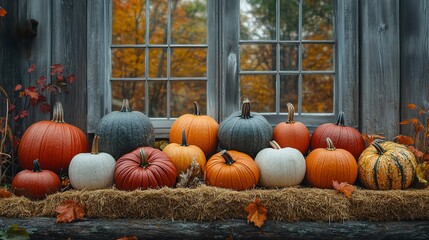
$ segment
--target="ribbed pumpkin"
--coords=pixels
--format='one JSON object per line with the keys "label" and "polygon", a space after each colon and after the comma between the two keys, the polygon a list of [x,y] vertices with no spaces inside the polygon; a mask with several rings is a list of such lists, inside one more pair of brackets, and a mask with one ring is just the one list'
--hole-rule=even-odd
{"label": "ribbed pumpkin", "polygon": [[287,103],[288,113],[288,121],[277,124],[273,130],[273,137],[280,147],[284,148],[285,147],[289,147],[297,149],[303,154],[306,154],[309,148],[310,144],[310,134],[308,129],[303,123],[294,121],[294,115],[295,111],[294,107],[291,103]]}
{"label": "ribbed pumpkin", "polygon": [[328,137],[332,140],[333,144],[338,148],[344,149],[350,152],[355,158],[356,162],[362,152],[365,148],[365,142],[360,132],[354,128],[345,125],[344,113],[340,112],[338,116],[337,122],[335,124],[331,123],[322,124],[315,129],[311,137],[311,150],[318,148],[326,148],[327,146],[324,140]]}
{"label": "ribbed pumpkin", "polygon": [[269,122],[260,114],[250,111],[250,102],[247,98],[243,102],[241,111],[237,111],[233,113],[220,123],[218,135],[221,148],[228,150],[234,150],[248,154],[250,157],[254,158],[258,152],[264,148],[269,147],[269,143],[272,139],[273,129]]}
{"label": "ribbed pumpkin", "polygon": [[270,144],[273,148],[266,148],[260,151],[256,156],[255,161],[260,171],[260,184],[265,187],[285,187],[298,185],[302,182],[305,176],[306,168],[306,163],[303,154],[297,149],[289,147],[281,148],[275,141],[271,141]]}
{"label": "ribbed pumpkin", "polygon": [[93,140],[91,153],[80,153],[73,157],[69,166],[68,173],[69,178],[71,184],[74,189],[84,189],[91,190],[107,188],[112,186],[114,181],[114,173],[116,164],[116,160],[108,153],[99,152],[98,149],[99,136],[97,134]]}
{"label": "ribbed pumpkin", "polygon": [[361,155],[358,161],[359,170],[358,175],[360,181],[365,188],[376,190],[405,189],[411,185],[415,178],[417,163],[414,155],[406,146],[389,141],[374,141],[371,145],[366,148]]}
{"label": "ribbed pumpkin", "polygon": [[174,186],[177,176],[176,169],[174,165],[165,153],[158,149],[147,147],[141,147],[120,157],[117,161],[115,172],[115,179],[116,187],[121,190],[127,190],[129,191],[137,189],[160,188],[165,186],[170,187]]}
{"label": "ribbed pumpkin", "polygon": [[[181,144],[175,143],[171,143],[166,146],[162,151],[168,156],[175,166],[177,171],[178,176],[181,172],[185,172],[190,166],[194,158],[199,164],[201,169],[200,173],[203,174],[205,168],[206,162],[206,158],[204,153],[198,146],[194,145],[188,145],[185,130],[182,130],[182,140]],[[199,134],[202,135],[204,134]]]}
{"label": "ribbed pumpkin", "polygon": [[358,170],[358,166],[352,154],[346,150],[336,148],[330,138],[325,138],[327,148],[318,148],[310,152],[306,159],[306,180],[311,186],[319,188],[333,188],[333,181],[346,182],[350,184],[354,184],[357,178]]}
{"label": "ribbed pumpkin", "polygon": [[259,178],[259,170],[253,159],[247,154],[232,150],[227,151],[223,149],[222,151],[212,156],[207,163],[205,173],[205,181],[207,185],[238,190],[252,189],[257,185]]}
{"label": "ribbed pumpkin", "polygon": [[14,178],[11,185],[11,189],[13,193],[17,196],[24,196],[30,199],[34,200],[43,199],[48,195],[60,191],[61,187],[61,182],[59,176],[55,173],[49,170],[43,170],[40,168],[40,164],[37,159],[33,161],[33,170],[28,170],[26,169],[19,172]]}
{"label": "ribbed pumpkin", "polygon": [[38,158],[38,160],[45,170],[50,170],[58,174],[62,171],[67,171],[70,162],[73,157],[79,153],[88,152],[88,142],[85,134],[78,128],[64,122],[64,115],[63,108],[60,102],[56,102],[53,109],[53,117],[51,121],[47,120],[40,121],[33,124],[24,132],[18,147],[18,160],[21,169],[33,169],[33,160]]}
{"label": "ribbed pumpkin", "polygon": [[130,152],[140,146],[153,146],[154,142],[154,128],[149,118],[141,112],[137,111],[131,111],[128,99],[123,99],[122,107],[120,111],[114,111],[104,116],[99,122],[95,133],[100,136],[100,140],[99,147],[100,151],[108,153],[117,159],[124,154]]}
{"label": "ribbed pumpkin", "polygon": [[194,101],[194,114],[186,114],[181,116],[174,121],[170,129],[169,142],[172,143],[181,143],[182,137],[182,130],[184,129],[186,133],[187,139],[188,144],[194,145],[199,147],[205,154],[206,158],[210,158],[217,150],[218,144],[218,130],[219,126],[218,122],[211,117],[206,115],[201,115],[200,112],[199,105]]}

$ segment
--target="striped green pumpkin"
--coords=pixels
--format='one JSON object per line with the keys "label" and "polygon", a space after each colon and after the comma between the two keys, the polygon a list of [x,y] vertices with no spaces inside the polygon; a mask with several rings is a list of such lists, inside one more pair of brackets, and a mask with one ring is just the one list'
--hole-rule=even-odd
{"label": "striped green pumpkin", "polygon": [[407,189],[411,185],[415,178],[417,162],[414,155],[405,145],[399,144],[389,141],[374,141],[374,143],[364,150],[358,160],[358,177],[365,188],[376,190]]}

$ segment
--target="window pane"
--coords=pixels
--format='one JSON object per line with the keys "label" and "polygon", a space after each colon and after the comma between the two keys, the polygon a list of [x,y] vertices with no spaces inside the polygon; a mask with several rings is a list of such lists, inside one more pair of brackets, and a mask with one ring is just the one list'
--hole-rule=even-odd
{"label": "window pane", "polygon": [[298,40],[299,36],[298,37],[299,21],[299,1],[295,0],[281,0],[280,3],[280,39],[283,40]]}
{"label": "window pane", "polygon": [[112,49],[112,78],[125,78],[140,77],[144,77],[145,71],[145,49],[141,48],[122,48],[118,49]]}
{"label": "window pane", "polygon": [[149,81],[149,117],[167,117],[167,81]]}
{"label": "window pane", "polygon": [[167,48],[152,48],[150,49],[149,50],[149,77],[152,78],[163,78],[167,77]]}
{"label": "window pane", "polygon": [[145,4],[145,0],[129,1],[117,0],[113,0],[113,8],[112,31],[112,44],[141,44],[145,42],[145,34],[146,26],[145,15],[146,9]]}
{"label": "window pane", "polygon": [[112,91],[112,111],[119,111],[121,108],[123,99],[129,99],[131,109],[134,111],[140,111],[144,112],[145,106],[145,85],[144,81],[126,81],[121,80],[117,81],[111,81]]}
{"label": "window pane", "polygon": [[325,75],[309,74],[307,75],[303,75],[303,88],[302,111],[308,113],[332,113],[333,109],[334,75]]}
{"label": "window pane", "polygon": [[333,39],[333,0],[304,0],[303,7],[303,23],[302,29],[303,39],[322,40],[320,39],[329,40]]}
{"label": "window pane", "polygon": [[276,0],[240,0],[240,39],[245,40],[276,40]]}
{"label": "window pane", "polygon": [[242,44],[240,47],[240,70],[262,71],[266,71],[275,70],[276,58],[276,49],[275,45],[271,44],[254,44],[250,45],[246,44]]}
{"label": "window pane", "polygon": [[298,92],[299,76],[297,75],[283,75],[281,76],[280,77],[280,112],[287,112],[287,103],[292,103],[297,111],[298,111]]}
{"label": "window pane", "polygon": [[285,71],[290,71],[294,70],[297,71],[299,67],[299,45],[297,44],[284,44],[280,46],[280,68],[281,66],[280,70]]}
{"label": "window pane", "polygon": [[334,70],[334,61],[333,57],[334,53],[334,45],[330,44],[303,44],[303,53],[302,66],[303,70]]}
{"label": "window pane", "polygon": [[172,13],[171,17],[172,21],[172,33],[171,39],[173,44],[206,44],[207,21],[206,0],[200,0],[184,1],[178,0],[180,1],[172,1],[171,11]]}
{"label": "window pane", "polygon": [[240,75],[240,81],[241,99],[245,99],[247,98],[252,102],[251,107],[251,111],[260,112],[275,112],[275,100],[276,95],[275,86],[276,79],[275,75]]}
{"label": "window pane", "polygon": [[[150,9],[149,32],[149,39],[150,44],[167,44],[167,32],[168,26],[167,22],[168,10],[168,0],[158,0],[156,1],[150,1]],[[140,0],[143,1],[145,0]]]}
{"label": "window pane", "polygon": [[205,48],[173,48],[171,51],[171,77],[206,77],[207,65],[206,67],[207,49]]}
{"label": "window pane", "polygon": [[193,102],[196,101],[200,107],[201,111],[201,114],[205,114],[206,110],[207,97],[206,90],[206,81],[171,81],[171,117],[178,117],[184,114],[191,113],[193,112]]}

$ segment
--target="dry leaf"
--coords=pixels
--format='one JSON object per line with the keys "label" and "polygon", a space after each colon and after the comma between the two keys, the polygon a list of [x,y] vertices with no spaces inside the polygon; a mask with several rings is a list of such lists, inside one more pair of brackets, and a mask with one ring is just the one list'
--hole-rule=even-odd
{"label": "dry leaf", "polygon": [[266,207],[261,204],[259,198],[256,198],[254,202],[249,203],[244,209],[248,214],[247,218],[248,222],[253,222],[255,225],[256,226],[260,228],[264,223],[264,222],[267,218],[266,213],[267,215],[267,211]]}
{"label": "dry leaf", "polygon": [[12,196],[12,193],[7,190],[3,188],[1,188],[0,191],[0,198],[8,198]]}
{"label": "dry leaf", "polygon": [[55,211],[60,214],[57,216],[56,223],[68,223],[78,219],[82,220],[83,219],[85,214],[84,209],[84,208],[85,207],[73,200],[66,200],[62,202],[60,206],[57,206],[55,210]]}
{"label": "dry leaf", "polygon": [[355,188],[354,186],[347,183],[348,182],[343,182],[339,183],[338,181],[333,181],[333,185],[334,189],[338,191],[339,192],[344,193],[347,198],[351,198],[353,192]]}
{"label": "dry leaf", "polygon": [[363,134],[363,139],[364,137],[365,143],[366,141],[368,145],[370,145],[377,139],[385,139],[385,137],[380,135],[374,134]]}
{"label": "dry leaf", "polygon": [[418,181],[419,185],[425,188],[428,186],[429,174],[429,162],[418,163],[416,170],[416,174]]}
{"label": "dry leaf", "polygon": [[186,173],[180,173],[176,186],[178,188],[193,188],[197,187],[200,183],[198,178],[200,174],[201,170],[199,163],[196,160],[194,157],[190,166],[186,171]]}
{"label": "dry leaf", "polygon": [[139,239],[135,236],[128,237],[124,236],[125,237],[122,237],[116,240],[137,240]]}
{"label": "dry leaf", "polygon": [[415,109],[417,106],[414,104],[409,104],[406,106],[410,109]]}
{"label": "dry leaf", "polygon": [[7,13],[7,11],[1,7],[0,8],[0,17],[4,17]]}
{"label": "dry leaf", "polygon": [[405,135],[399,135],[395,137],[394,140],[395,141],[400,144],[406,145],[410,145],[414,144],[414,140],[410,137]]}

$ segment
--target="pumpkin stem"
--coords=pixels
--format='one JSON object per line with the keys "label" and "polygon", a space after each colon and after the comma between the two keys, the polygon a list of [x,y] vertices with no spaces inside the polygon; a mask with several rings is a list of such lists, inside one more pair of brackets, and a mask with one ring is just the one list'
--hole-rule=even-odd
{"label": "pumpkin stem", "polygon": [[131,110],[129,104],[129,100],[127,99],[123,99],[122,106],[120,111],[123,112],[131,112]]}
{"label": "pumpkin stem", "polygon": [[198,103],[195,101],[193,102],[194,106],[194,113],[193,114],[198,116],[202,115],[200,113],[200,109]]}
{"label": "pumpkin stem", "polygon": [[338,116],[337,121],[335,124],[339,126],[345,126],[345,119],[344,119],[345,117],[344,112],[340,112]]}
{"label": "pumpkin stem", "polygon": [[381,145],[380,143],[383,141],[379,141],[375,140],[376,141],[373,141],[372,145],[374,146],[377,151],[377,152],[379,155],[383,155],[386,151]]}
{"label": "pumpkin stem", "polygon": [[294,118],[295,110],[293,104],[289,103],[287,103],[288,115],[288,121],[285,123],[294,123]]}
{"label": "pumpkin stem", "polygon": [[328,136],[326,139],[326,142],[327,146],[326,150],[332,151],[336,150],[336,149],[332,141]]}
{"label": "pumpkin stem", "polygon": [[274,140],[269,142],[272,148],[275,149],[281,149],[281,146]]}
{"label": "pumpkin stem", "polygon": [[100,136],[96,134],[94,137],[92,144],[91,154],[99,154],[99,142]]}
{"label": "pumpkin stem", "polygon": [[220,154],[224,159],[226,164],[231,165],[234,163],[235,163],[235,161],[232,157],[227,151],[228,150],[222,150],[220,153]]}
{"label": "pumpkin stem", "polygon": [[181,146],[188,146],[186,136],[185,130],[183,128],[182,131],[182,141]]}
{"label": "pumpkin stem", "polygon": [[31,171],[36,172],[41,172],[42,170],[39,163],[38,159],[37,159],[33,161],[33,170]]}
{"label": "pumpkin stem", "polygon": [[53,117],[51,121],[59,123],[65,123],[64,118],[64,113],[62,105],[60,101],[57,101],[54,106],[53,109]]}
{"label": "pumpkin stem", "polygon": [[148,161],[148,157],[146,152],[145,152],[144,148],[140,148],[140,152],[139,150],[140,156],[140,162],[139,166],[143,168],[145,168],[149,166],[150,165]]}
{"label": "pumpkin stem", "polygon": [[249,99],[245,99],[243,102],[242,107],[242,113],[241,117],[245,119],[251,118],[250,117],[250,101]]}

